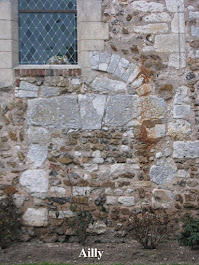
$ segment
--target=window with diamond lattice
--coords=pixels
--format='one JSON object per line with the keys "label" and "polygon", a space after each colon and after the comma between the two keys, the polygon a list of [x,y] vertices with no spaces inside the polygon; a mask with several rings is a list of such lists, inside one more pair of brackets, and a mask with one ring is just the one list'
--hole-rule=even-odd
{"label": "window with diamond lattice", "polygon": [[77,21],[76,0],[19,0],[19,64],[77,64]]}

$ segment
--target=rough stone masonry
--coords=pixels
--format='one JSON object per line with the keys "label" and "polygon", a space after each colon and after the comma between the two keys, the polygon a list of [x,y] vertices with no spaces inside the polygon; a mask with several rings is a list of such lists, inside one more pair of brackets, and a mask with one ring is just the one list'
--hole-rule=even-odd
{"label": "rough stone masonry", "polygon": [[[54,68],[29,68],[21,66],[15,69],[15,83],[11,86],[1,88],[0,117],[0,196],[3,196],[6,188],[12,186],[15,190],[14,197],[17,207],[21,209],[24,235],[23,240],[28,240],[36,236],[46,242],[73,240],[74,231],[63,225],[63,218],[75,216],[70,208],[72,195],[74,200],[78,197],[78,203],[93,214],[95,222],[89,229],[92,235],[103,235],[102,239],[119,240],[124,237],[123,229],[131,212],[149,205],[155,208],[165,208],[171,216],[174,227],[178,230],[186,213],[194,215],[198,212],[199,206],[199,78],[199,7],[197,1],[169,0],[138,1],[126,0],[99,0],[100,5],[98,18],[103,25],[100,34],[95,23],[96,38],[89,41],[88,35],[81,42],[83,51],[81,55],[85,60],[82,67]],[[94,11],[91,1],[88,6]],[[85,27],[90,25],[87,21]]]}

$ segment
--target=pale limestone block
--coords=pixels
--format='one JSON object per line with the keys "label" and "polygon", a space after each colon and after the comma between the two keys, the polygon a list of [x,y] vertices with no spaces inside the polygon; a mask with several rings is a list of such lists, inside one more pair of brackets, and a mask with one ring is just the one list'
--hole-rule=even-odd
{"label": "pale limestone block", "polygon": [[161,13],[153,13],[144,17],[144,21],[147,22],[170,22],[171,20],[171,16],[167,13],[163,12]]}
{"label": "pale limestone block", "polygon": [[98,69],[99,65],[99,63],[100,57],[99,52],[93,51],[95,52],[90,52],[89,56],[92,68],[93,69]]}
{"label": "pale limestone block", "polygon": [[14,79],[13,73],[13,69],[0,69],[0,89],[3,88],[8,87],[12,85],[13,85]]}
{"label": "pale limestone block", "polygon": [[[91,63],[89,55],[90,55],[90,52],[88,51],[80,51],[78,54],[78,63],[83,69],[84,71],[84,68],[89,68],[91,67]],[[92,69],[94,69],[93,66]]]}
{"label": "pale limestone block", "polygon": [[141,76],[140,77],[131,83],[131,87],[133,88],[137,88],[141,86],[143,83],[144,78]]}
{"label": "pale limestone block", "polygon": [[80,0],[78,1],[77,10],[78,14],[77,18],[77,22],[78,24],[81,22],[101,22],[101,18],[102,6],[101,1],[92,0],[88,0],[84,1]]}
{"label": "pale limestone block", "polygon": [[129,84],[133,82],[137,77],[140,72],[140,68],[138,66],[134,66],[136,67],[134,68],[132,73],[131,74],[128,79],[128,82]]}
{"label": "pale limestone block", "polygon": [[102,123],[102,119],[104,114],[106,101],[106,96],[102,95],[89,94],[87,95],[78,95],[78,97],[80,112],[82,128],[84,130],[88,129],[92,130],[97,129],[101,129]]}
{"label": "pale limestone block", "polygon": [[160,124],[156,124],[153,128],[146,128],[147,133],[147,137],[150,139],[156,139],[161,138],[165,136],[166,128],[165,130],[165,125]]}
{"label": "pale limestone block", "polygon": [[35,168],[40,167],[46,159],[47,157],[48,151],[48,147],[45,145],[35,144],[31,144],[29,147],[28,155],[27,155],[30,160],[33,164],[32,166]]}
{"label": "pale limestone block", "polygon": [[184,119],[188,118],[189,114],[190,116],[191,106],[189,105],[175,105],[174,108],[174,112],[173,117],[178,119],[181,118],[186,118]]}
{"label": "pale limestone block", "polygon": [[18,53],[18,43],[17,41],[7,40],[0,40],[0,52],[11,52]]}
{"label": "pale limestone block", "polygon": [[171,31],[174,33],[185,33],[185,24],[184,13],[175,13],[174,16],[173,20],[171,22]]}
{"label": "pale limestone block", "polygon": [[169,58],[169,66],[173,67],[177,69],[185,68],[186,66],[186,54],[184,53],[172,53]]}
{"label": "pale limestone block", "polygon": [[52,188],[51,186],[50,192],[53,193],[64,195],[66,195],[66,189],[62,187],[58,187],[54,186]]}
{"label": "pale limestone block", "polygon": [[149,173],[151,181],[159,185],[171,182],[175,176],[175,172],[176,170],[172,167],[170,165],[158,166],[153,165],[151,168]]}
{"label": "pale limestone block", "polygon": [[127,82],[129,78],[135,67],[135,64],[131,63],[131,65],[130,63],[128,67],[122,76],[121,78],[125,81]]}
{"label": "pale limestone block", "polygon": [[89,197],[91,190],[91,188],[89,187],[73,187],[73,196],[82,196]]}
{"label": "pale limestone block", "polygon": [[135,204],[135,197],[134,196],[128,197],[122,196],[118,198],[118,202],[123,205],[127,207],[134,206]]}
{"label": "pale limestone block", "polygon": [[159,52],[166,52],[164,53],[171,52],[179,52],[179,38],[178,34],[163,34],[155,36],[155,42],[154,46],[156,51]]}
{"label": "pale limestone block", "polygon": [[191,32],[192,36],[197,37],[199,37],[199,27],[197,26],[198,27],[195,26],[191,26]]}
{"label": "pale limestone block", "polygon": [[133,31],[137,33],[148,34],[149,34],[166,33],[168,30],[168,25],[165,23],[156,23],[152,24],[149,24],[141,26],[135,26],[133,27]]}
{"label": "pale limestone block", "polygon": [[154,189],[152,192],[153,195],[152,200],[152,204],[154,208],[171,208],[173,204],[173,192],[169,190],[158,189]]}
{"label": "pale limestone block", "polygon": [[115,71],[120,60],[120,56],[116,55],[117,54],[112,54],[111,58],[110,63],[107,70],[108,72],[113,74]]}
{"label": "pale limestone block", "polygon": [[132,6],[133,10],[144,12],[160,12],[164,11],[165,8],[164,5],[159,3],[153,2],[150,1],[150,2],[139,0],[141,1],[134,1],[132,2]]}
{"label": "pale limestone block", "polygon": [[43,208],[36,209],[32,208],[28,208],[24,215],[23,216],[23,220],[25,225],[29,226],[40,227],[44,227],[48,225],[48,213],[47,209]]}
{"label": "pale limestone block", "polygon": [[190,11],[189,14],[189,18],[190,20],[194,20],[199,19],[199,12],[194,12]]}
{"label": "pale limestone block", "polygon": [[109,38],[109,33],[108,24],[107,24],[100,22],[83,22],[78,25],[78,40],[108,40]]}
{"label": "pale limestone block", "polygon": [[178,170],[177,173],[177,177],[180,178],[190,178],[190,173],[184,170]]}
{"label": "pale limestone block", "polygon": [[121,58],[114,73],[115,75],[121,78],[129,64],[129,61],[125,60],[127,59]]}
{"label": "pale limestone block", "polygon": [[0,52],[0,69],[8,69],[13,67],[13,63],[12,58],[13,60],[13,56],[12,52]]}
{"label": "pale limestone block", "polygon": [[176,89],[176,94],[174,98],[174,105],[188,104],[190,103],[189,92],[189,88],[185,86],[181,86]]}
{"label": "pale limestone block", "polygon": [[117,202],[117,197],[111,196],[107,196],[106,199],[106,203],[109,205],[115,205]]}
{"label": "pale limestone block", "polygon": [[80,41],[79,42],[79,49],[82,51],[97,51],[104,50],[104,40],[82,40]]}
{"label": "pale limestone block", "polygon": [[182,140],[186,137],[187,137],[191,134],[192,130],[191,129],[191,125],[190,123],[186,121],[181,119],[177,119],[172,122],[169,123],[168,128],[168,132],[170,136],[177,140]]}
{"label": "pale limestone block", "polygon": [[174,12],[184,12],[184,0],[166,0],[166,6],[168,10],[168,11],[176,13]]}
{"label": "pale limestone block", "polygon": [[96,78],[91,85],[91,86],[93,89],[93,91],[105,93],[106,92],[125,92],[126,90],[126,84],[123,82],[106,78],[102,78],[96,77]]}
{"label": "pale limestone block", "polygon": [[20,177],[19,182],[20,184],[24,189],[26,191],[29,193],[36,194],[38,193],[43,194],[41,193],[46,194],[48,191],[48,181],[46,177],[46,172],[43,170],[39,169],[36,169],[32,170],[28,170],[24,171]]}

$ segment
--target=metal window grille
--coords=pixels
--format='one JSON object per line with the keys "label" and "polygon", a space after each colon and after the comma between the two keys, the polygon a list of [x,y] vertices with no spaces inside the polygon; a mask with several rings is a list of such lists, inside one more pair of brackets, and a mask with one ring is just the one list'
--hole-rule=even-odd
{"label": "metal window grille", "polygon": [[76,0],[19,0],[19,60],[20,64],[77,64],[77,17]]}

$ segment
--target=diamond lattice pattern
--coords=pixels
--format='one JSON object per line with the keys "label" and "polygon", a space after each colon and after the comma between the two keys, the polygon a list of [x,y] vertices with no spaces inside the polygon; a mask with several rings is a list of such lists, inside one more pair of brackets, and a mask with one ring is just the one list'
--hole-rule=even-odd
{"label": "diamond lattice pattern", "polygon": [[[76,13],[19,13],[19,58],[20,64],[45,64],[50,58],[58,56],[59,57],[67,56],[71,64],[77,64],[77,20]],[[76,1],[62,0],[55,1],[51,0],[42,1],[38,0],[19,0],[19,9],[52,10],[50,9],[59,10],[64,10],[76,8]]]}

